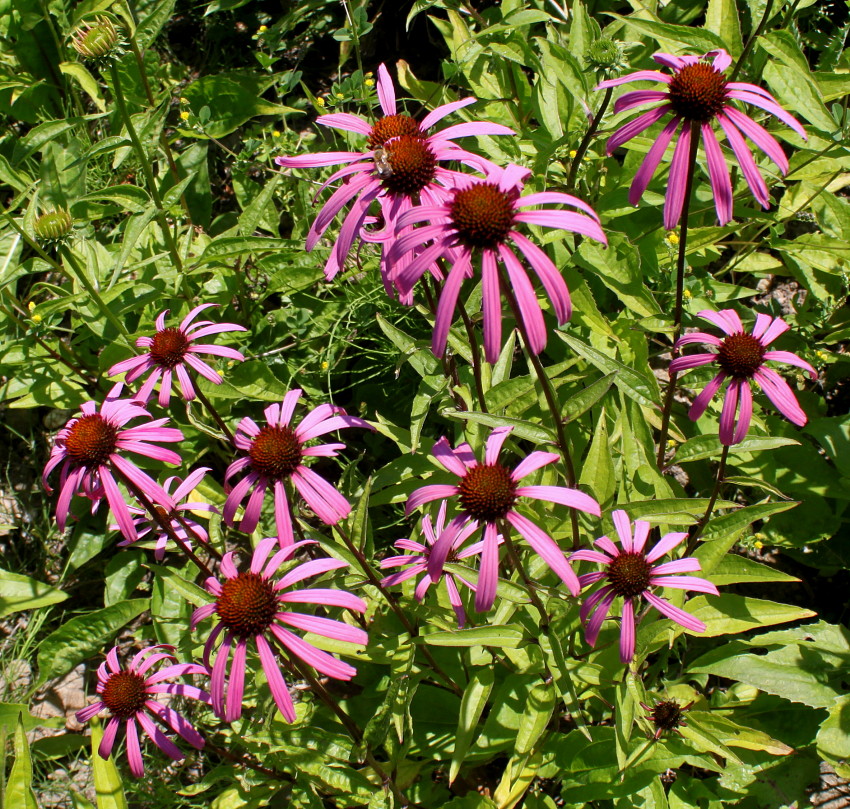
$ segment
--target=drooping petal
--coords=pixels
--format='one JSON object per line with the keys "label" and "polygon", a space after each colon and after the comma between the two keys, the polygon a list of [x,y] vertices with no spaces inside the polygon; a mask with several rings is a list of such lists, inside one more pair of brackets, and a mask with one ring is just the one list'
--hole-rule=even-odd
{"label": "drooping petal", "polygon": [[567,506],[597,516],[601,516],[600,506],[594,498],[576,489],[558,486],[526,486],[516,489],[516,495]]}
{"label": "drooping petal", "polygon": [[579,581],[569,562],[564,555],[563,551],[558,547],[554,540],[528,519],[514,511],[510,511],[506,516],[507,521],[519,532],[532,548],[561,579],[567,587],[572,596],[578,596],[580,589]]}
{"label": "drooping petal", "polygon": [[479,578],[475,598],[475,609],[479,612],[484,612],[490,609],[494,603],[498,581],[499,546],[497,540],[498,532],[495,523],[486,523],[484,529],[484,542],[479,571]]}
{"label": "drooping petal", "polygon": [[702,140],[706,156],[710,182],[714,198],[718,221],[721,226],[726,224],[732,219],[732,186],[727,165],[712,127],[710,123],[704,123],[701,128],[702,132]]}
{"label": "drooping petal", "polygon": [[688,613],[665,600],[648,592],[644,592],[643,597],[666,617],[670,619],[693,632],[704,632],[706,628],[704,623]]}
{"label": "drooping petal", "polygon": [[695,399],[688,413],[688,417],[693,421],[697,421],[703,414],[711,401],[727,377],[727,373],[720,371]]}
{"label": "drooping petal", "polygon": [[764,353],[763,359],[767,361],[775,361],[795,366],[807,371],[812,379],[817,379],[817,372],[810,364],[796,355],[790,352],[773,350]]}
{"label": "drooping petal", "polygon": [[619,648],[620,652],[620,659],[622,663],[628,664],[634,656],[636,631],[633,598],[625,598],[623,602],[621,625],[621,631]]}
{"label": "drooping petal", "polygon": [[685,198],[685,194],[689,172],[694,170],[689,164],[692,137],[696,137],[693,124],[685,122],[675,147],[671,164],[667,192],[665,196],[664,213],[664,226],[666,230],[672,230],[678,225],[682,212]]}
{"label": "drooping petal", "polygon": [[285,681],[282,675],[275,655],[267,640],[261,635],[257,635],[256,642],[262,667],[265,674],[274,700],[282,716],[290,723],[296,720],[295,709]]}
{"label": "drooping petal", "polygon": [[641,198],[653,176],[671,140],[681,121],[680,117],[673,117],[665,126],[653,143],[635,175],[629,190],[629,200],[630,204],[637,206]]}
{"label": "drooping petal", "polygon": [[807,416],[800,406],[794,394],[784,379],[772,369],[763,367],[756,371],[753,378],[759,385],[770,400],[783,416],[797,426],[804,426],[807,422]]}
{"label": "drooping petal", "polygon": [[664,535],[646,556],[646,561],[651,564],[663,556],[687,538],[687,532],[673,532]]}

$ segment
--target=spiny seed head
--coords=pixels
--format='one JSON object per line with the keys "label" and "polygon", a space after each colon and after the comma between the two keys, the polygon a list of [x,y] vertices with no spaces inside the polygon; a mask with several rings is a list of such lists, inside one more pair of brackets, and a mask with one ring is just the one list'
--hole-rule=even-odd
{"label": "spiny seed head", "polygon": [[749,379],[761,367],[766,349],[757,338],[743,332],[727,336],[723,341],[719,349],[717,361],[721,368],[735,379]]}
{"label": "spiny seed head", "polygon": [[104,685],[101,695],[101,699],[113,716],[120,719],[129,719],[144,708],[147,696],[144,678],[136,672],[126,670],[110,674]]}
{"label": "spiny seed head", "polygon": [[606,37],[602,37],[590,44],[586,58],[588,66],[594,70],[611,71],[617,69],[621,69],[626,66],[623,60],[623,52],[620,44],[613,40]]}
{"label": "spiny seed head", "polygon": [[636,597],[648,589],[651,575],[651,565],[647,562],[643,553],[629,552],[631,553],[622,553],[611,561],[608,566],[608,578],[617,595],[624,598]]}
{"label": "spiny seed head", "polygon": [[106,464],[111,454],[115,451],[118,429],[99,414],[90,414],[82,416],[75,421],[64,440],[65,451],[72,460],[79,464],[91,467],[95,467]]}
{"label": "spiny seed head", "polygon": [[449,212],[460,241],[469,247],[493,248],[505,240],[513,225],[515,196],[500,190],[496,184],[488,182],[480,182],[456,193]]}
{"label": "spiny seed head", "polygon": [[254,438],[249,453],[253,470],[259,474],[273,480],[279,480],[290,476],[302,461],[302,446],[291,428],[283,426],[266,426],[261,428],[259,434]]}
{"label": "spiny seed head", "polygon": [[677,728],[682,722],[684,711],[685,709],[676,702],[672,700],[658,702],[651,710],[650,718],[654,724],[659,736],[662,731],[671,731]]}
{"label": "spiny seed head", "polygon": [[182,363],[191,343],[184,332],[177,328],[169,327],[159,331],[154,335],[152,344],[149,351],[152,360],[161,367],[170,370]]}
{"label": "spiny seed head", "polygon": [[260,575],[249,571],[240,573],[235,577],[227,580],[223,583],[221,593],[216,600],[216,611],[222,623],[240,638],[255,636],[264,632],[271,624],[278,609],[276,596],[271,582]]}
{"label": "spiny seed head", "polygon": [[396,114],[383,117],[374,124],[366,145],[371,149],[382,147],[391,140],[402,136],[423,137],[418,123],[412,117],[405,114]]}
{"label": "spiny seed head", "polygon": [[436,165],[436,156],[423,138],[410,135],[403,135],[388,142],[384,148],[386,159],[392,172],[382,180],[383,186],[393,193],[413,196],[419,193],[434,180]]}
{"label": "spiny seed head", "polygon": [[497,463],[490,465],[481,464],[469,469],[459,484],[459,495],[462,508],[479,521],[490,522],[503,518],[512,508],[516,500],[516,484],[506,468]]}
{"label": "spiny seed head", "polygon": [[726,99],[726,80],[722,73],[706,62],[699,62],[684,67],[676,72],[669,85],[669,101],[676,114],[689,121],[700,123],[708,122],[723,110]]}
{"label": "spiny seed head", "polygon": [[100,16],[92,23],[86,23],[75,30],[71,43],[73,48],[86,60],[99,61],[114,59],[123,55],[122,40],[120,33],[111,20],[104,16]]}
{"label": "spiny seed head", "polygon": [[34,231],[39,240],[46,243],[58,243],[64,240],[71,232],[73,225],[73,220],[69,212],[63,208],[57,208],[39,216],[34,223]]}

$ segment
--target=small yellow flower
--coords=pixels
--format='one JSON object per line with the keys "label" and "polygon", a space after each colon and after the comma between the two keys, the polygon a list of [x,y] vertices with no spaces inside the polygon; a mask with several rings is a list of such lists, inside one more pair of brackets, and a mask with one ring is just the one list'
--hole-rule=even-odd
{"label": "small yellow flower", "polygon": [[677,442],[673,439],[668,439],[666,443],[666,446],[668,450],[669,450],[673,449],[676,445]]}
{"label": "small yellow flower", "polygon": [[818,350],[814,353],[816,353],[817,358],[823,361],[827,359],[829,355],[825,352],[821,350]]}
{"label": "small yellow flower", "polygon": [[336,93],[335,96],[335,97],[339,99],[343,99],[345,97],[344,94],[340,93]]}
{"label": "small yellow flower", "polygon": [[261,25],[258,29],[258,33],[263,33],[267,31],[268,29],[269,28],[265,25]]}
{"label": "small yellow flower", "polygon": [[185,111],[181,111],[180,116],[181,119],[185,121],[189,119],[190,115],[190,113],[189,112],[184,110]]}
{"label": "small yellow flower", "polygon": [[316,104],[321,107],[325,107],[325,102],[324,98],[320,97],[319,96],[316,100]]}
{"label": "small yellow flower", "polygon": [[329,367],[329,363],[326,361],[322,361],[321,365],[322,369],[323,370],[327,370]]}
{"label": "small yellow flower", "polygon": [[36,324],[42,322],[42,317],[38,314],[33,314],[31,320]]}
{"label": "small yellow flower", "polygon": [[762,541],[758,540],[754,543],[754,547],[759,550],[763,548],[764,547],[764,543]]}
{"label": "small yellow flower", "polygon": [[180,97],[179,102],[182,104],[187,104],[189,103],[188,99],[184,97]]}
{"label": "small yellow flower", "polygon": [[368,87],[373,87],[375,83],[373,79],[366,79],[364,83]]}
{"label": "small yellow flower", "polygon": [[34,301],[30,301],[27,305],[28,310],[32,313],[36,306],[36,304]]}
{"label": "small yellow flower", "polygon": [[684,290],[683,291],[683,298],[686,300],[691,300],[693,296],[694,295],[690,292],[691,291],[686,289]]}
{"label": "small yellow flower", "polygon": [[675,246],[679,244],[680,240],[679,236],[676,232],[671,232],[666,236],[666,240],[670,245]]}
{"label": "small yellow flower", "polygon": [[281,132],[277,130],[273,130],[272,133],[272,137],[276,138],[280,138],[281,136]]}
{"label": "small yellow flower", "polygon": [[569,156],[571,159],[575,158],[578,154],[578,150],[573,149],[569,151]]}

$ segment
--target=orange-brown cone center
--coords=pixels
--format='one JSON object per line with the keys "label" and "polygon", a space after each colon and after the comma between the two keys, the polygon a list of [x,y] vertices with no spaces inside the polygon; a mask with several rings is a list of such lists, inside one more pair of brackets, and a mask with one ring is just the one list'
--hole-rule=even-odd
{"label": "orange-brown cone center", "polygon": [[257,473],[273,480],[278,480],[288,477],[300,464],[302,456],[302,446],[292,429],[282,426],[264,426],[254,439],[249,452],[252,468]]}
{"label": "orange-brown cone center", "polygon": [[384,157],[391,171],[380,175],[385,188],[393,193],[414,196],[420,192],[432,182],[435,176],[436,160],[434,153],[423,138],[409,135],[404,135],[392,140],[384,146]]}
{"label": "orange-brown cone center", "polygon": [[190,341],[181,330],[173,327],[158,331],[154,336],[150,350],[150,355],[153,361],[162,368],[172,369],[182,362],[190,345]]}
{"label": "orange-brown cone center", "polygon": [[450,215],[460,241],[469,247],[493,248],[505,240],[513,225],[514,213],[514,196],[500,190],[497,185],[487,182],[480,182],[456,193],[450,209]]}
{"label": "orange-brown cone center", "polygon": [[699,62],[684,67],[674,75],[669,85],[669,101],[676,114],[690,121],[701,123],[708,122],[723,109],[726,99],[726,80],[722,73],[706,62]]}
{"label": "orange-brown cone center", "polygon": [[115,451],[118,429],[99,414],[82,415],[73,425],[64,441],[66,453],[76,463],[92,467],[103,465],[108,461],[110,455]]}
{"label": "orange-brown cone center", "polygon": [[766,349],[757,338],[745,333],[739,333],[728,336],[724,339],[718,353],[718,363],[725,372],[737,379],[746,379],[752,377],[762,364],[764,355]]}
{"label": "orange-brown cone center", "polygon": [[617,595],[626,598],[636,597],[648,589],[651,575],[651,565],[647,562],[643,553],[622,553],[610,562],[608,566],[608,578]]}
{"label": "orange-brown cone center", "polygon": [[490,465],[479,465],[469,469],[459,485],[459,495],[462,508],[479,521],[490,522],[503,518],[512,508],[516,500],[516,485],[508,469],[497,463]]}
{"label": "orange-brown cone center", "polygon": [[241,638],[255,636],[264,632],[271,624],[278,609],[275,594],[272,583],[258,574],[250,572],[243,572],[223,583],[221,593],[216,602],[216,611],[222,623],[231,631]]}
{"label": "orange-brown cone center", "polygon": [[656,704],[652,711],[651,717],[653,722],[658,730],[672,730],[678,727],[681,722],[683,715],[682,709],[676,701],[663,701]]}
{"label": "orange-brown cone center", "polygon": [[367,143],[370,149],[382,147],[390,140],[403,136],[421,137],[422,133],[418,123],[410,116],[403,114],[396,114],[381,118],[374,124]]}
{"label": "orange-brown cone center", "polygon": [[147,697],[144,678],[140,675],[132,671],[120,671],[110,675],[105,683],[101,698],[112,715],[120,719],[128,719],[144,708]]}

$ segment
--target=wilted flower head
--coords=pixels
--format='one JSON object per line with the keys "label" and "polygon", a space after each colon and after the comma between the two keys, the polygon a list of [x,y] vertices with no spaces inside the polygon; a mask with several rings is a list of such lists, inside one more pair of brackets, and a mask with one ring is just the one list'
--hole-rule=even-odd
{"label": "wilted flower head", "polygon": [[664,227],[669,230],[677,226],[682,212],[692,139],[702,138],[718,219],[722,226],[732,219],[732,187],[728,168],[712,124],[716,122],[724,132],[746,180],[756,200],[766,209],[769,204],[769,193],[745,139],[749,139],[774,162],[784,175],[788,170],[788,161],[780,145],[769,132],[730,103],[740,101],[762,109],[777,117],[805,139],[806,135],[800,123],[780,106],[770,93],[753,84],[728,81],[723,74],[731,65],[731,56],[724,50],[718,49],[701,56],[675,56],[664,53],[654,54],[655,61],[671,70],[672,75],[655,71],[643,70],[601,82],[597,90],[635,81],[653,81],[667,85],[666,91],[640,90],[625,93],[616,100],[613,111],[617,113],[650,103],[659,104],[618,129],[608,140],[607,150],[609,154],[668,115],[672,116],[650,148],[632,183],[629,194],[630,204],[637,205],[674,136],[679,133],[672,159],[664,210]]}
{"label": "wilted flower head", "polygon": [[641,702],[641,706],[647,713],[646,718],[651,721],[655,728],[654,737],[656,741],[666,732],[675,732],[681,734],[677,728],[687,725],[683,718],[684,713],[693,705],[693,701],[683,706],[674,700],[657,701],[653,707]]}
{"label": "wilted flower head", "polygon": [[[551,303],[560,325],[570,319],[572,308],[568,289],[561,273],[544,251],[520,232],[520,225],[530,224],[561,229],[607,243],[597,215],[590,206],[573,196],[560,192],[540,192],[522,196],[523,184],[532,172],[510,163],[505,169],[492,167],[485,180],[462,175],[444,202],[417,206],[399,218],[399,227],[403,228],[418,223],[428,223],[408,232],[395,241],[390,251],[390,262],[399,264],[390,273],[403,296],[409,295],[418,280],[439,259],[446,257],[453,263],[444,282],[436,314],[432,348],[437,357],[443,355],[463,279],[474,277],[473,259],[480,256],[485,356],[489,363],[496,363],[501,349],[502,325],[502,282],[512,287],[519,309],[519,315],[529,336],[531,349],[536,355],[546,346],[547,334],[540,305],[525,268],[512,247],[518,249],[539,279]],[[557,209],[522,210],[547,203],[570,206],[581,212]],[[412,250],[417,251],[411,261],[407,257]]]}
{"label": "wilted flower head", "polygon": [[[232,553],[226,553],[221,562],[222,581],[208,577],[205,588],[216,597],[215,602],[196,609],[190,622],[193,628],[204,619],[216,615],[218,620],[204,647],[204,663],[211,672],[211,692],[213,709],[226,721],[231,722],[241,717],[248,642],[253,640],[274,700],[281,714],[291,723],[296,719],[293,703],[280,669],[286,658],[280,659],[273,646],[278,643],[290,657],[298,658],[325,676],[345,680],[351,679],[357,672],[354,668],[312,645],[290,630],[294,629],[365,646],[368,639],[364,631],[337,620],[289,611],[289,605],[308,604],[339,607],[361,613],[366,610],[366,602],[345,591],[323,588],[292,589],[292,585],[311,577],[348,566],[346,562],[331,558],[316,559],[297,565],[277,580],[273,578],[279,567],[292,558],[296,550],[311,542],[301,541],[278,551],[269,559],[278,539],[268,538],[260,542],[253,554],[249,570],[238,571],[234,564]],[[215,663],[209,667],[217,640],[223,634],[224,638],[216,653]],[[227,665],[232,649],[232,660],[228,678]]]}
{"label": "wilted flower head", "polygon": [[599,505],[593,498],[576,489],[550,485],[520,486],[519,482],[534,471],[557,460],[557,454],[538,451],[532,452],[511,471],[499,462],[500,449],[513,427],[498,427],[493,430],[486,442],[484,463],[479,463],[468,443],[462,443],[454,450],[444,437],[433,445],[432,454],[445,469],[459,478],[458,484],[434,484],[421,487],[412,493],[406,505],[406,513],[428,502],[440,499],[456,498],[461,510],[442,532],[430,550],[427,571],[435,583],[442,576],[444,565],[450,554],[457,550],[456,537],[470,526],[477,528],[483,524],[483,543],[475,603],[476,611],[486,611],[494,604],[498,579],[499,547],[499,524],[502,520],[511,525],[567,586],[574,596],[579,593],[579,582],[564,554],[553,539],[529,519],[515,509],[517,502],[524,498],[559,504],[599,516]]}
{"label": "wilted flower head", "polygon": [[818,374],[810,364],[791,352],[768,350],[771,343],[790,328],[784,320],[759,313],[751,333],[747,333],[736,311],[729,309],[716,312],[709,310],[700,311],[697,315],[721,329],[727,335],[722,339],[709,333],[697,332],[684,335],[676,343],[676,348],[693,343],[703,343],[717,350],[712,352],[688,355],[676,358],[670,363],[670,372],[677,374],[703,365],[716,364],[719,372],[695,399],[688,415],[695,422],[704,412],[724,382],[728,379],[719,425],[719,440],[725,445],[733,445],[743,441],[749,428],[752,415],[752,381],[761,388],[780,413],[798,427],[805,425],[808,419],[790,387],[777,372],[764,363],[771,362],[785,363],[804,369],[815,380]]}
{"label": "wilted flower head", "polygon": [[72,418],[57,435],[42,477],[43,485],[48,492],[53,492],[46,480],[51,472],[61,464],[56,516],[60,530],[64,531],[72,496],[78,493],[94,501],[106,499],[122,533],[129,540],[138,539],[130,510],[116,482],[116,476],[137,487],[155,504],[170,510],[175,508],[175,502],[150,476],[124,457],[124,453],[134,453],[169,463],[178,464],[182,461],[178,453],[154,445],[148,442],[178,442],[184,437],[179,429],[162,427],[169,419],[158,419],[135,427],[124,429],[125,424],[135,418],[152,418],[135,400],[119,399],[123,385],[119,383],[112,390],[98,411],[96,403],[92,401],[82,404],[80,416]]}
{"label": "wilted flower head", "polygon": [[700,570],[700,563],[695,557],[687,557],[658,565],[654,563],[682,542],[688,536],[687,532],[666,534],[648,553],[644,551],[651,524],[642,520],[634,520],[634,535],[627,513],[622,510],[615,510],[612,517],[621,545],[621,549],[605,535],[594,542],[601,550],[579,550],[571,555],[570,561],[585,560],[603,564],[603,570],[578,577],[582,587],[604,580],[606,584],[591,594],[581,607],[580,618],[585,627],[586,640],[591,646],[595,645],[600,629],[615,599],[620,597],[623,603],[621,623],[620,660],[626,664],[634,657],[636,628],[636,607],[641,597],[669,619],[694,632],[704,632],[706,628],[702,622],[655,594],[653,590],[659,586],[719,595],[716,586],[707,580],[699,577],[675,575]]}
{"label": "wilted flower head", "polygon": [[156,320],[156,332],[152,337],[143,336],[136,339],[136,346],[147,349],[145,354],[127,359],[113,365],[107,373],[111,377],[124,372],[126,382],[133,382],[148,371],[152,371],[135,397],[145,404],[151,396],[156,383],[160,381],[159,404],[163,407],[169,406],[173,377],[177,378],[183,398],[191,402],[197,395],[188,370],[192,370],[214,384],[221,384],[222,377],[196,355],[203,354],[224,357],[231,360],[244,361],[244,356],[237,350],[213,344],[201,344],[194,342],[201,338],[225,332],[246,331],[245,327],[232,323],[215,324],[211,321],[200,321],[192,325],[193,320],[203,311],[218,304],[207,304],[197,306],[191,310],[178,327],[166,327],[165,320],[169,310],[161,311]]}
{"label": "wilted flower head", "polygon": [[[454,143],[455,138],[473,135],[515,134],[511,129],[500,124],[481,122],[460,123],[431,134],[427,130],[451,113],[476,101],[471,97],[436,107],[420,121],[398,110],[394,86],[384,64],[378,67],[378,96],[383,116],[373,123],[351,113],[336,113],[320,116],[317,123],[367,137],[364,150],[351,152],[331,152],[274,158],[277,164],[288,168],[310,168],[345,163],[345,167],[337,171],[322,185],[320,192],[337,181],[342,180],[314,221],[307,238],[306,249],[312,250],[338,213],[347,206],[351,206],[325,268],[325,276],[330,280],[340,271],[351,248],[358,236],[374,242],[383,242],[396,237],[398,217],[421,200],[426,204],[438,204],[457,173],[444,168],[441,163],[457,161],[480,168],[491,164],[487,160],[464,150]],[[382,224],[378,232],[368,233],[363,228],[370,220],[370,207],[376,199],[380,206]]]}
{"label": "wilted flower head", "polygon": [[[225,474],[225,488],[228,494],[223,510],[224,521],[233,525],[237,508],[251,491],[243,517],[238,526],[239,530],[250,533],[257,527],[266,490],[272,488],[274,502],[276,526],[281,546],[291,545],[294,541],[292,518],[284,485],[289,480],[319,518],[327,525],[334,525],[347,516],[351,509],[350,504],[334,487],[304,464],[304,459],[311,457],[334,457],[346,445],[339,443],[305,446],[310,440],[333,431],[349,427],[373,428],[363,420],[346,414],[342,408],[329,404],[322,404],[312,410],[294,427],[290,426],[302,390],[294,389],[286,394],[282,403],[269,405],[264,412],[268,423],[261,428],[250,418],[243,418],[236,429],[235,446],[246,455],[231,463]],[[247,473],[234,487],[228,482],[234,475],[243,471]]]}
{"label": "wilted flower head", "polygon": [[139,740],[139,727],[167,755],[178,762],[184,758],[183,753],[163,732],[154,719],[175,732],[196,749],[202,749],[205,743],[198,731],[181,715],[156,699],[157,695],[164,694],[209,702],[209,695],[197,687],[183,683],[166,683],[167,680],[191,674],[206,675],[206,670],[197,664],[187,663],[169,665],[149,674],[154,666],[166,660],[175,660],[173,646],[155,645],[138,652],[126,668],[121,668],[118,656],[118,647],[112,648],[98,669],[96,690],[100,700],[77,712],[76,719],[80,722],[88,721],[103,710],[108,710],[110,715],[97,753],[106,760],[112,752],[118,731],[123,723],[126,731],[127,754],[132,774],[139,778],[145,773]]}

